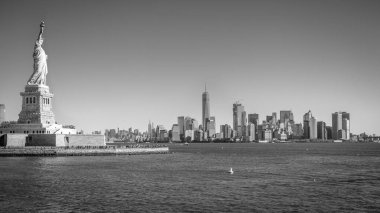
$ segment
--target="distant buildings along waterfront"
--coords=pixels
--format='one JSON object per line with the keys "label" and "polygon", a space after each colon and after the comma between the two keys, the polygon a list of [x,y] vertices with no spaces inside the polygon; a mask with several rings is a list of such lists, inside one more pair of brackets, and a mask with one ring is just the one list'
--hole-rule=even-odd
{"label": "distant buildings along waterfront", "polygon": [[[295,123],[292,110],[281,110],[278,119],[277,112],[273,112],[269,115],[264,116],[265,120],[260,122],[258,113],[247,113],[243,104],[239,102],[232,103],[232,127],[228,124],[219,125],[219,132],[216,131],[216,117],[210,115],[210,95],[205,86],[205,90],[202,94],[202,122],[201,126],[196,119],[189,116],[178,116],[177,121],[168,132],[161,126],[158,126],[156,134],[152,134],[152,140],[159,142],[170,141],[174,142],[209,141],[242,141],[249,142],[253,141],[262,142],[282,142],[290,140],[324,141],[333,139],[333,134],[337,138],[345,140],[350,140],[350,122],[348,113],[333,113],[333,127],[327,126],[325,122],[317,120],[310,110],[303,115],[303,123]],[[155,129],[148,124],[148,134],[151,134],[150,129]]]}

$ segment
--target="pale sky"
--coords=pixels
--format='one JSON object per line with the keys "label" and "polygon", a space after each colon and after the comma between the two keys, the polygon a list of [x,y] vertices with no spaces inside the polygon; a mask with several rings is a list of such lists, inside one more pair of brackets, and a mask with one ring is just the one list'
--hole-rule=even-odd
{"label": "pale sky", "polygon": [[131,127],[146,131],[149,120],[163,125],[169,130],[179,115],[195,117],[201,124],[201,96],[206,82],[210,97],[210,112],[216,117],[217,131],[222,123],[232,124],[232,104],[239,99],[248,113],[259,113],[261,121],[268,115],[281,110],[292,110],[297,123],[302,122],[302,115],[310,109],[315,117],[331,126],[331,113],[344,110],[351,114],[351,132],[356,133],[366,132],[380,134],[379,120],[380,62],[380,1],[350,0],[291,1],[217,0],[172,0],[98,1],[94,0],[36,1],[1,0],[0,8],[0,103],[7,105],[7,120],[17,120],[21,107],[21,93],[33,70],[33,46],[38,34],[40,21],[44,20],[46,24],[43,47],[48,55],[48,85],[55,96],[53,100],[53,111],[59,124],[71,124],[88,132],[110,128],[126,129]]}

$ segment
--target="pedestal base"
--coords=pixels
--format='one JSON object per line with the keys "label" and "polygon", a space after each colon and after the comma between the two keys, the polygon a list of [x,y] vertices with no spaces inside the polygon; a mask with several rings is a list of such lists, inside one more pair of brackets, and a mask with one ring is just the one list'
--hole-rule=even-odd
{"label": "pedestal base", "polygon": [[49,87],[45,85],[25,85],[25,92],[21,92],[20,94],[22,97],[22,110],[19,115],[18,124],[55,124],[55,118],[54,114],[51,109],[52,109],[52,102],[53,94],[49,92]]}

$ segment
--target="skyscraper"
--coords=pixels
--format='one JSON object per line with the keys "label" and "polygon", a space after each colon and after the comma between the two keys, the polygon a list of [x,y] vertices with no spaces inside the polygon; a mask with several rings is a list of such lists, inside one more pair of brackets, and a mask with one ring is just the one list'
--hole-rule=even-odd
{"label": "skyscraper", "polygon": [[310,121],[312,117],[312,114],[310,110],[308,112],[304,114],[303,118],[304,124],[303,128],[304,134],[304,138],[306,139],[310,139]]}
{"label": "skyscraper", "polygon": [[272,120],[273,124],[276,124],[277,122],[277,114],[278,113],[274,112],[272,114]]}
{"label": "skyscraper", "polygon": [[256,138],[255,125],[253,123],[249,123],[247,127],[248,133],[248,141],[250,141],[250,142],[255,140],[256,139],[255,136]]}
{"label": "skyscraper", "polygon": [[233,104],[233,130],[235,130],[237,134],[237,136],[239,139],[242,135],[242,130],[243,122],[244,122],[242,118],[243,118],[244,106],[241,104],[237,102]]}
{"label": "skyscraper", "polygon": [[317,122],[317,138],[322,140],[326,140],[327,138],[326,123],[322,121],[318,121],[320,122]]}
{"label": "skyscraper", "polygon": [[178,124],[173,124],[172,129],[172,136],[171,140],[175,142],[179,142],[180,141],[180,137],[179,128]]}
{"label": "skyscraper", "polygon": [[209,137],[213,137],[216,133],[216,126],[215,117],[213,116],[210,117],[206,119],[206,124],[207,132]]}
{"label": "skyscraper", "polygon": [[152,128],[154,128],[152,125],[151,121],[149,121],[148,126],[148,136],[151,137],[152,137]]}
{"label": "skyscraper", "polygon": [[243,111],[242,113],[241,124],[242,132],[242,136],[248,136],[247,121],[246,111]]}
{"label": "skyscraper", "polygon": [[202,125],[204,129],[204,130],[208,130],[207,129],[206,119],[209,119],[210,117],[210,111],[209,100],[210,102],[209,93],[207,91],[206,84],[205,86],[205,90],[202,95]]}
{"label": "skyscraper", "polygon": [[349,114],[347,113],[345,114],[343,114],[342,119],[343,117],[342,124],[342,129],[345,130],[346,135],[346,139],[350,139],[350,125]]}
{"label": "skyscraper", "polygon": [[[336,112],[332,114],[332,136],[334,140],[341,139],[349,139],[350,133],[350,114],[346,112]],[[341,130],[345,130],[340,132],[344,132],[344,137],[342,137],[342,134],[338,135],[338,131]]]}
{"label": "skyscraper", "polygon": [[183,141],[185,137],[184,138],[185,130],[185,117],[183,116],[179,116],[177,120],[178,120],[179,131],[180,135],[180,139]]}
{"label": "skyscraper", "polygon": [[257,141],[258,137],[258,132],[259,118],[259,114],[253,113],[255,114],[248,114],[248,124],[251,123],[255,125],[255,138]]}
{"label": "skyscraper", "polygon": [[326,138],[331,140],[332,138],[332,127],[330,126],[326,126]]}
{"label": "skyscraper", "polygon": [[242,114],[242,118],[241,123],[242,121],[242,126],[246,126],[247,124],[247,116],[246,111],[243,111]]}
{"label": "skyscraper", "polygon": [[310,119],[309,126],[310,135],[310,139],[317,139],[317,121],[315,117],[311,117]]}
{"label": "skyscraper", "polygon": [[336,112],[332,114],[332,137],[334,140],[338,139],[338,130],[341,129],[342,129],[342,113],[340,112]]}
{"label": "skyscraper", "polygon": [[0,104],[0,124],[5,121],[5,110],[6,112],[5,105],[4,104]]}

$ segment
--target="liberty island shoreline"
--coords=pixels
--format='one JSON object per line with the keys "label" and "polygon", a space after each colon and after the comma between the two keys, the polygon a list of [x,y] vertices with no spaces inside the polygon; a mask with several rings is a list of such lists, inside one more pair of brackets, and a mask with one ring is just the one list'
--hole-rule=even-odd
{"label": "liberty island shoreline", "polygon": [[[247,142],[243,141],[239,142],[229,141],[221,141],[199,142],[194,141],[189,143],[169,142],[171,143],[122,143],[118,142],[114,143],[109,143],[105,146],[75,146],[71,147],[59,146],[33,146],[19,147],[15,146],[11,147],[7,146],[0,147],[0,157],[21,157],[36,156],[41,157],[66,156],[106,156],[129,155],[165,154],[169,154],[173,152],[169,147],[192,146],[202,146],[203,143],[206,146],[213,146],[217,147],[220,145],[226,145],[230,144],[230,146],[234,144],[246,144],[249,146],[256,146],[253,144],[271,144],[281,146],[280,144],[342,144],[329,140],[320,141],[300,140],[288,140],[290,141],[269,142]],[[362,144],[363,142],[345,141],[341,143]],[[377,143],[375,142],[364,142],[366,143]]]}
{"label": "liberty island shoreline", "polygon": [[30,147],[0,147],[0,157],[14,157],[37,156],[43,157],[52,156],[92,156],[133,155],[158,154],[169,154],[169,148],[165,145],[148,145],[132,144],[134,145],[120,146],[89,146],[79,147],[81,146],[71,147],[38,146]]}

